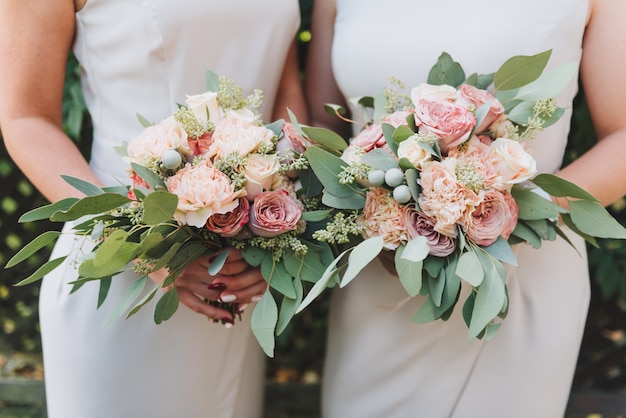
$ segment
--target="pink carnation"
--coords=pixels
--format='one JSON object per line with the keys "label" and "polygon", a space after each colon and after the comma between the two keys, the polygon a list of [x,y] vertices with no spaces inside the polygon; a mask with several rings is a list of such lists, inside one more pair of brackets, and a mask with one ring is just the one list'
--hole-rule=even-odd
{"label": "pink carnation", "polygon": [[403,211],[402,206],[391,196],[387,190],[379,187],[371,187],[366,195],[366,201],[361,218],[364,227],[363,236],[367,238],[378,236],[382,236],[384,240],[384,247],[393,250],[403,243],[407,242],[406,226],[404,222]]}
{"label": "pink carnation", "polygon": [[285,190],[272,191],[262,192],[256,196],[250,208],[250,218],[249,227],[253,234],[263,237],[269,238],[286,232],[295,230],[302,215],[302,210],[297,201]]}

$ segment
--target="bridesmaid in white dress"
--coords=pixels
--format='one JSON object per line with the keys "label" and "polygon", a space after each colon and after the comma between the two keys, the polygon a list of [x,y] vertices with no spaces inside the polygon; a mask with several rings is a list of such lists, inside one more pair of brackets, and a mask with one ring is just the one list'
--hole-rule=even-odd
{"label": "bridesmaid in white dress", "polygon": [[[398,309],[391,309],[407,296],[397,279],[377,262],[345,288],[333,294],[323,386],[323,411],[325,418],[411,418],[415,417],[498,418],[555,418],[563,416],[575,367],[588,305],[589,291],[586,257],[581,257],[562,239],[535,250],[525,244],[514,247],[520,267],[508,269],[510,311],[499,332],[492,341],[467,340],[467,329],[458,308],[449,321],[417,325],[410,320],[421,304],[418,297]],[[435,1],[413,0],[316,0],[315,5],[306,86],[313,123],[341,129],[323,110],[323,103],[345,103],[345,98],[376,94],[386,86],[391,75],[412,86],[426,81],[428,72],[442,51],[446,51],[470,73],[493,73],[509,56],[530,55],[552,48],[551,67],[572,61],[580,63],[581,74],[599,139],[595,147],[570,166],[559,171],[566,144],[571,114],[571,104],[578,88],[574,80],[557,101],[568,110],[558,124],[547,129],[531,143],[541,172],[554,172],[580,185],[608,204],[626,194],[626,119],[623,115],[626,104],[626,2],[606,0],[464,0]],[[584,244],[576,238],[576,246],[584,254]]]}
{"label": "bridesmaid in white dress", "polygon": [[[248,95],[255,88],[263,89],[265,96],[262,112],[266,120],[284,116],[287,104],[300,114],[304,114],[293,40],[300,20],[297,0],[234,1],[202,0],[62,0],[47,3],[35,0],[2,0],[0,6],[0,118],[4,139],[13,159],[52,202],[78,193],[58,177],[63,173],[102,185],[113,185],[126,179],[125,164],[112,148],[135,137],[142,129],[135,116],[137,112],[154,122],[169,116],[188,94],[202,93],[205,89],[204,72],[209,69],[237,81]],[[49,418],[230,417],[252,418],[262,415],[264,357],[250,331],[249,314],[231,330],[210,322],[206,317],[233,320],[229,313],[203,303],[200,298],[220,298],[219,282],[227,287],[221,294],[244,304],[265,291],[266,284],[257,269],[249,269],[236,253],[222,271],[231,275],[210,277],[206,271],[208,260],[199,260],[185,271],[176,283],[183,306],[170,321],[156,327],[152,318],[153,306],[148,306],[130,319],[103,326],[127,287],[136,278],[132,272],[116,278],[106,303],[96,311],[98,283],[88,284],[71,296],[68,283],[78,276],[70,262],[43,280],[40,307]],[[61,104],[66,57],[71,47],[80,62],[83,91],[94,125],[93,151],[89,165],[61,130]],[[75,241],[68,234],[57,243],[54,256],[69,252]]]}

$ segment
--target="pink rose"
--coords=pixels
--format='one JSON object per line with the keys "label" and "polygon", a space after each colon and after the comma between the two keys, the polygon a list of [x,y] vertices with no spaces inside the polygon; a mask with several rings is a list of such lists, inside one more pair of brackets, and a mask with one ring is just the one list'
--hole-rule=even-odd
{"label": "pink rose", "polygon": [[404,221],[406,225],[408,238],[411,240],[421,236],[425,237],[430,249],[429,254],[440,257],[445,257],[453,253],[456,247],[456,240],[453,238],[440,233],[433,229],[436,223],[435,219],[427,216],[422,212],[416,209],[415,204],[404,205]]}
{"label": "pink rose", "polygon": [[229,178],[214,167],[206,160],[196,165],[188,164],[174,175],[166,180],[166,186],[168,191],[178,196],[178,205],[174,215],[175,219],[180,223],[202,228],[210,217],[216,213],[223,214],[231,211],[239,205],[239,198],[245,194],[245,190],[236,191]]}
{"label": "pink rose", "polygon": [[[286,121],[283,126],[281,139],[276,143],[276,151],[280,159],[281,164],[288,165],[292,163],[297,158],[306,151],[307,147],[311,145],[311,143],[297,132],[292,124]],[[298,174],[296,170],[293,170],[286,173],[291,178],[296,178]]]}
{"label": "pink rose", "polygon": [[404,222],[403,211],[402,207],[390,194],[386,189],[378,187],[371,187],[366,194],[366,202],[361,217],[361,221],[364,225],[363,236],[367,238],[378,236],[382,236],[384,240],[384,247],[388,249],[393,250],[403,243],[407,242],[406,226]]}
{"label": "pink rose", "polygon": [[451,148],[458,146],[467,140],[476,122],[474,115],[467,108],[445,101],[437,101],[424,99],[417,103],[415,111],[415,117],[421,133],[429,133],[435,135],[438,139],[441,150],[445,153]]}
{"label": "pink rose", "polygon": [[503,193],[496,191],[488,191],[484,193],[484,200],[474,210],[471,214],[469,224],[467,230],[467,236],[477,244],[483,246],[488,246],[494,243],[498,237],[504,234],[508,236],[512,231],[511,226],[517,222],[517,210],[514,214],[510,203],[505,198]]}
{"label": "pink rose", "polygon": [[480,89],[468,84],[464,84],[459,87],[458,92],[457,104],[462,105],[473,105],[476,110],[490,101],[490,109],[480,125],[476,128],[475,132],[483,132],[492,125],[500,116],[504,114],[504,107],[492,94],[485,90]]}
{"label": "pink rose", "polygon": [[504,239],[508,239],[513,231],[517,225],[519,208],[513,196],[509,193],[503,193],[503,195],[509,211],[508,222],[504,227],[501,233],[501,235]]}
{"label": "pink rose", "polygon": [[233,237],[237,235],[249,221],[249,212],[250,206],[246,198],[243,197],[239,199],[239,205],[231,211],[223,214],[217,213],[211,216],[207,221],[206,226],[209,231],[216,233],[224,237]]}
{"label": "pink rose", "polygon": [[294,198],[285,190],[279,190],[260,193],[256,197],[250,208],[250,216],[249,229],[257,236],[268,238],[296,229],[302,214],[302,210]]}
{"label": "pink rose", "polygon": [[350,145],[359,146],[367,152],[375,148],[384,148],[390,151],[383,133],[382,128],[383,123],[389,124],[395,127],[402,125],[407,125],[406,119],[410,114],[412,112],[404,111],[396,111],[383,118],[380,122],[372,124],[360,132],[356,137],[351,140]]}

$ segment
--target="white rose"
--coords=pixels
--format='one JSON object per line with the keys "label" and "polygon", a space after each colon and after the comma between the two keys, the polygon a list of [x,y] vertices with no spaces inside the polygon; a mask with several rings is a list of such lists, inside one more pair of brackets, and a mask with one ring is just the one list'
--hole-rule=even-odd
{"label": "white rose", "polygon": [[219,106],[216,92],[204,92],[206,93],[195,95],[188,95],[186,102],[189,107],[200,121],[209,121],[216,125],[223,117],[222,111]]}
{"label": "white rose", "polygon": [[272,140],[275,136],[273,132],[265,127],[256,125],[246,120],[230,116],[224,119],[217,125],[213,134],[213,141],[207,154],[207,158],[220,157],[236,151],[240,156],[245,156],[257,150],[261,144],[271,145]]}
{"label": "white rose", "polygon": [[490,157],[493,164],[502,177],[505,184],[510,185],[521,183],[533,177],[536,172],[536,161],[524,148],[518,141],[505,138],[498,138],[491,144]]}
{"label": "white rose", "polygon": [[457,95],[457,91],[454,87],[447,85],[433,85],[422,83],[415,87],[411,91],[411,99],[415,107],[422,99],[435,100],[441,100],[453,102],[455,101]]}
{"label": "white rose", "polygon": [[360,163],[362,156],[365,155],[365,150],[361,146],[355,145],[351,145],[344,149],[340,158],[347,163],[351,165]]}
{"label": "white rose", "polygon": [[271,189],[274,177],[278,172],[280,165],[278,158],[272,155],[252,154],[247,159],[244,171],[246,181],[245,186],[247,193],[246,197],[251,202],[260,193]]}
{"label": "white rose", "polygon": [[421,145],[422,141],[420,141],[418,135],[413,135],[408,138],[400,143],[398,147],[397,153],[399,158],[405,158],[411,162],[415,168],[421,168],[422,164],[426,162],[431,160],[431,154]]}

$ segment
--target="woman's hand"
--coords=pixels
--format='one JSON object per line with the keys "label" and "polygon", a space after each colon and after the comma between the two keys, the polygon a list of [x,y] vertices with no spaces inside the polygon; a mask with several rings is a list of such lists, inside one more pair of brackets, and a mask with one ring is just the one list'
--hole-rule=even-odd
{"label": "woman's hand", "polygon": [[[180,302],[193,311],[206,316],[213,320],[231,324],[234,322],[233,311],[218,307],[222,304],[237,303],[238,311],[242,311],[248,303],[257,301],[267,288],[267,284],[261,274],[259,269],[250,267],[243,258],[241,252],[233,248],[228,248],[229,255],[224,265],[218,274],[212,276],[207,272],[213,257],[200,257],[189,264],[174,282]],[[167,270],[164,269],[150,274],[150,278],[157,283],[162,283],[168,275]],[[211,301],[218,303],[209,303]]]}

